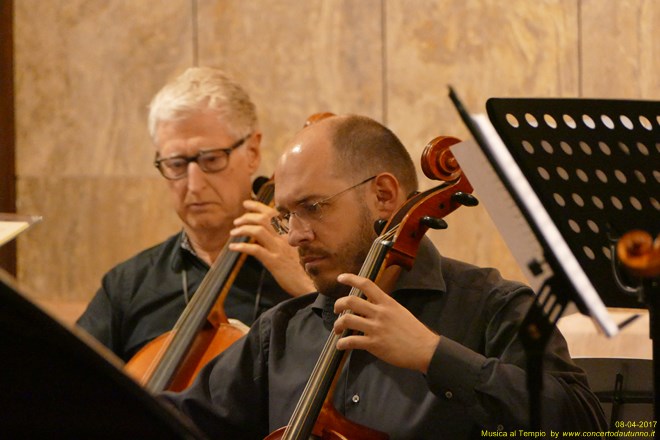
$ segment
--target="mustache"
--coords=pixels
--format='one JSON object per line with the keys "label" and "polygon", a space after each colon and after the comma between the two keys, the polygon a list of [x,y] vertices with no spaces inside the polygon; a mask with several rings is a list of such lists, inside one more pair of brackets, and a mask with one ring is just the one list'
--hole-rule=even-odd
{"label": "mustache", "polygon": [[301,259],[307,256],[322,257],[328,257],[332,254],[329,252],[317,247],[307,246],[302,247],[298,247],[298,254]]}

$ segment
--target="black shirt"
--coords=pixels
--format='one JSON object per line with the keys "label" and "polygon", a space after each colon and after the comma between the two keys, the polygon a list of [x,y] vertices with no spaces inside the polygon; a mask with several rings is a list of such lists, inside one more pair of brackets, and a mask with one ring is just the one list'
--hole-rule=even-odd
{"label": "black shirt", "polygon": [[[143,251],[126,261],[119,264],[104,275],[101,286],[83,314],[76,323],[109,348],[126,362],[145,344],[156,337],[172,329],[185,307],[188,299],[195,293],[210,267],[182,245],[183,233],[177,233],[162,243]],[[228,317],[237,319],[249,326],[265,310],[289,297],[256,259],[248,257],[236,278],[224,303],[225,312]]]}

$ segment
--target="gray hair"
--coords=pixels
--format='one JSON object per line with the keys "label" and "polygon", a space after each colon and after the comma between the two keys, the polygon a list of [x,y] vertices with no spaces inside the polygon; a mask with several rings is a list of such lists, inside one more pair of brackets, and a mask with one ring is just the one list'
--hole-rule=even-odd
{"label": "gray hair", "polygon": [[237,138],[241,138],[257,130],[258,126],[256,107],[245,90],[224,72],[218,69],[207,67],[194,67],[188,69],[175,79],[164,86],[155,96],[149,105],[148,128],[152,141],[156,142],[156,129],[159,121],[171,121],[187,117],[196,112],[208,109],[213,110],[226,125],[227,130]]}

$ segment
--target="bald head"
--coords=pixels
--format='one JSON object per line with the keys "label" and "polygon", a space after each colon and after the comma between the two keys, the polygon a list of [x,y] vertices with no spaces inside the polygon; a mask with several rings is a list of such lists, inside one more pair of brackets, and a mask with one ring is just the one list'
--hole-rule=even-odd
{"label": "bald head", "polygon": [[298,133],[280,160],[281,163],[290,160],[322,160],[333,176],[350,181],[360,177],[364,178],[386,172],[394,175],[407,195],[417,189],[417,180],[415,168],[410,156],[400,140],[387,128],[370,118],[356,115],[328,116],[307,126]]}
{"label": "bald head", "polygon": [[373,221],[389,218],[405,202],[407,194],[416,188],[416,176],[413,164],[403,145],[388,129],[368,118],[357,116],[333,116],[316,121],[298,132],[278,162],[275,172],[275,206],[285,224],[289,244],[298,248],[301,263],[314,282],[318,290],[328,296],[338,297],[348,293],[348,287],[336,281],[339,273],[358,273],[376,237]]}

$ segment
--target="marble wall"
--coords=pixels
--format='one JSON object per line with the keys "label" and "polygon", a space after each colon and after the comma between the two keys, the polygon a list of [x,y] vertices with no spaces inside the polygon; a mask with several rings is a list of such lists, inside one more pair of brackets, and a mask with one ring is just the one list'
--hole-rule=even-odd
{"label": "marble wall", "polygon": [[[34,298],[70,322],[98,288],[102,274],[115,264],[178,230],[162,178],[152,166],[153,151],[146,131],[146,105],[163,83],[192,64],[221,66],[239,79],[258,104],[265,149],[261,173],[268,176],[287,139],[312,112],[362,113],[390,125],[417,158],[428,141],[438,135],[468,136],[447,96],[447,84],[453,85],[473,112],[481,112],[488,97],[582,97],[660,99],[660,3],[650,0],[316,0],[296,1],[276,0],[21,0],[15,2],[15,69],[17,141],[17,201],[19,213],[43,215],[43,221],[18,239],[18,278]],[[479,264],[499,267],[507,277],[522,279],[522,274],[484,208],[464,208],[448,217],[449,229],[431,235],[444,254]]]}

